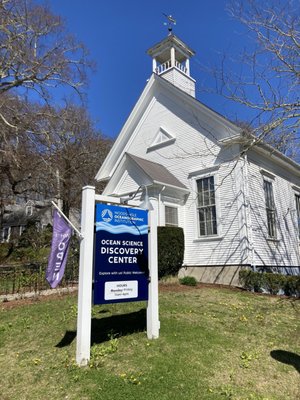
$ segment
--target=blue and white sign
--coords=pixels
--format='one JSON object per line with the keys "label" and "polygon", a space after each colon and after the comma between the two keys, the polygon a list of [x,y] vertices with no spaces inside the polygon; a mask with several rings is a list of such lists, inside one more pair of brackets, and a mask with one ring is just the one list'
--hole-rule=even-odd
{"label": "blue and white sign", "polygon": [[115,206],[104,204],[96,204],[96,208],[95,219],[96,223],[95,244],[94,292],[94,304],[99,304],[119,302],[148,300],[148,279],[149,275],[148,262],[148,211],[144,210],[127,207]]}

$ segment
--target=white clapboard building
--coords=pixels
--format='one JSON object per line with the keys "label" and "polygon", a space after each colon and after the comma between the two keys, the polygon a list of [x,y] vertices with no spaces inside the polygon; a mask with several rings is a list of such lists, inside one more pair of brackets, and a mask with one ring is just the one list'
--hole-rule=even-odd
{"label": "white clapboard building", "polygon": [[185,239],[184,265],[179,274],[195,276],[201,282],[238,284],[238,271],[242,267],[281,269],[285,273],[294,274],[299,271],[300,165],[263,142],[252,147],[253,137],[215,111],[209,108],[195,98],[195,82],[190,71],[189,60],[194,54],[193,50],[173,34],[170,35],[147,51],[152,59],[152,74],[105,161],[96,176],[97,181],[108,181],[103,194],[121,197],[130,196],[137,191],[142,201],[147,187],[159,226],[178,226],[183,228]]}

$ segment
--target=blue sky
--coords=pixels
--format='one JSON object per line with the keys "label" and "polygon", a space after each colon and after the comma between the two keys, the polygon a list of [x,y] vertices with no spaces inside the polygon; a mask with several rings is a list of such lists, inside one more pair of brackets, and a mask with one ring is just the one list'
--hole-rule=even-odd
{"label": "blue sky", "polygon": [[87,105],[92,118],[96,120],[97,126],[105,135],[115,138],[136,102],[151,74],[151,58],[146,54],[146,50],[167,36],[167,27],[163,24],[165,20],[163,13],[172,14],[178,22],[172,31],[191,47],[197,53],[191,61],[191,74],[196,80],[196,95],[199,100],[231,119],[247,119],[248,115],[235,105],[231,105],[224,98],[208,93],[214,86],[214,81],[205,70],[205,66],[216,65],[220,63],[222,52],[235,57],[247,43],[247,37],[244,28],[237,22],[232,20],[226,11],[226,0],[154,0],[150,1],[138,0],[47,0],[53,12],[63,17],[69,30],[80,41],[86,44],[90,52],[90,56],[97,64],[96,72],[90,73]]}

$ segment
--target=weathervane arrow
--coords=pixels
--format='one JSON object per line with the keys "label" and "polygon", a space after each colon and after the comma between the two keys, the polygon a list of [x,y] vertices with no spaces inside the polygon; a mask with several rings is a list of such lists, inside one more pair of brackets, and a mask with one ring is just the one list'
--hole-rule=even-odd
{"label": "weathervane arrow", "polygon": [[164,13],[162,14],[167,18],[168,22],[164,22],[164,25],[168,25],[168,30],[170,33],[168,34],[171,34],[173,28],[171,27],[174,25],[176,25],[176,20],[171,16],[173,15],[168,15]]}

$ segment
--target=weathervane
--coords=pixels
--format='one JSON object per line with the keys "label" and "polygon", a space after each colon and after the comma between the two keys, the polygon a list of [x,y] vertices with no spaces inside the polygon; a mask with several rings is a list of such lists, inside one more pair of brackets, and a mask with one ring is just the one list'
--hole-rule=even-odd
{"label": "weathervane", "polygon": [[168,15],[164,13],[162,14],[167,18],[168,22],[164,22],[165,27],[166,26],[168,25],[169,36],[170,34],[171,36],[172,28],[173,30],[172,26],[175,25],[176,25],[176,20],[171,16],[173,15]]}

